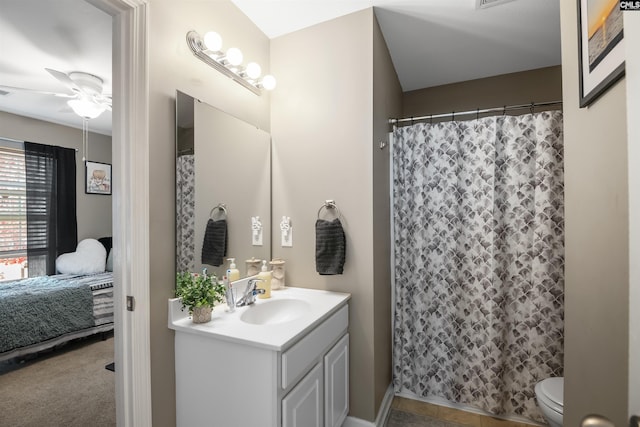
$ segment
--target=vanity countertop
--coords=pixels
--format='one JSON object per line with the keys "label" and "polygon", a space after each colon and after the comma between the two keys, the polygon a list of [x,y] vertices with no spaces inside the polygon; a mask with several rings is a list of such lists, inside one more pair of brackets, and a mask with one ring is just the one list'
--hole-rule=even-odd
{"label": "vanity countertop", "polygon": [[[228,312],[226,304],[222,304],[215,307],[212,313],[212,319],[209,323],[198,324],[193,323],[186,309],[182,310],[180,300],[175,298],[169,300],[169,328],[177,331],[201,335],[205,337],[229,341],[283,352],[300,338],[343,306],[347,304],[351,294],[305,288],[287,287],[285,289],[272,291],[270,299],[257,299],[253,305],[246,307],[238,307],[232,312]],[[271,324],[254,324],[241,319],[250,319],[254,313],[258,313],[268,307],[260,307],[265,304],[276,303],[271,307],[283,307],[283,313],[288,309],[284,304],[292,301],[301,303],[290,318],[286,316]]]}

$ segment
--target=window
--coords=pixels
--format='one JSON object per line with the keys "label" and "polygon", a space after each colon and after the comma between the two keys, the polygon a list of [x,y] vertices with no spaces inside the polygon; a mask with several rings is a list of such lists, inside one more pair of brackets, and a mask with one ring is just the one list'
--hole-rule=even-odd
{"label": "window", "polygon": [[22,143],[3,139],[0,139],[0,281],[5,280],[19,279],[28,276],[27,261],[27,205],[24,147]]}
{"label": "window", "polygon": [[0,138],[0,280],[18,279],[30,276],[52,275],[56,273],[55,261],[59,254],[75,251],[77,242],[76,201],[76,165],[74,149],[30,142],[18,142]]}

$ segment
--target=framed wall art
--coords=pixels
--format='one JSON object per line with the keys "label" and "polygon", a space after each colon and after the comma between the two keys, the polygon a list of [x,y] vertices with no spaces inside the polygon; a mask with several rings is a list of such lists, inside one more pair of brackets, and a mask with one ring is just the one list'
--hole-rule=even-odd
{"label": "framed wall art", "polygon": [[86,183],[85,193],[88,194],[112,195],[112,175],[111,164],[89,161],[85,161],[85,168],[86,173],[85,177]]}
{"label": "framed wall art", "polygon": [[619,0],[578,0],[578,6],[579,75],[580,104],[581,108],[589,106],[623,76],[625,71],[624,54],[623,12],[619,6]]}

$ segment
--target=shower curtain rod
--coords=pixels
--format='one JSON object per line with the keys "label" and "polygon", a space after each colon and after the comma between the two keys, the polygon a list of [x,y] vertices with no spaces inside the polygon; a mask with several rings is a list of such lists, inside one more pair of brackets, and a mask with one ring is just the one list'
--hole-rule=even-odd
{"label": "shower curtain rod", "polygon": [[389,119],[389,123],[394,125],[401,122],[408,122],[439,118],[450,117],[452,118],[459,115],[468,115],[477,114],[475,115],[497,112],[505,113],[508,111],[528,108],[532,109],[538,107],[557,105],[561,105],[563,101],[549,101],[547,102],[542,102],[526,104],[507,106],[484,109],[480,109],[461,112],[454,112],[414,117],[394,119]]}

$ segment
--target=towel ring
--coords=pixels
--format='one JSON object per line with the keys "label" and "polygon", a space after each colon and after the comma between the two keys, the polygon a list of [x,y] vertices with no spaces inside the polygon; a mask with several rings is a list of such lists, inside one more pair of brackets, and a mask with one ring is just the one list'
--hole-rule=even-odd
{"label": "towel ring", "polygon": [[328,210],[331,209],[335,209],[337,213],[337,218],[341,217],[341,213],[336,204],[334,200],[328,200],[319,208],[317,216],[319,220],[320,218],[320,214],[323,208]]}
{"label": "towel ring", "polygon": [[225,219],[227,216],[227,214],[226,205],[221,203],[222,204],[219,204],[211,210],[210,214],[210,218],[214,220],[213,216],[216,210],[221,210]]}

